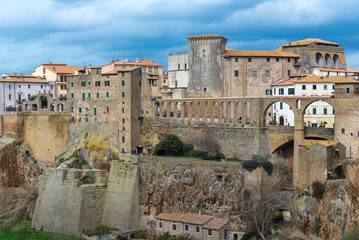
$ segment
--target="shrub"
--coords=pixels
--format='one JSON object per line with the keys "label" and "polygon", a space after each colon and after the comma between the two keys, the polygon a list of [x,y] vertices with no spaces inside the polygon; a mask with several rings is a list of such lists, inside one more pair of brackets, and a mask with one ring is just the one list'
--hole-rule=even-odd
{"label": "shrub", "polygon": [[88,164],[86,160],[82,159],[79,163],[80,166],[87,165]]}
{"label": "shrub", "polygon": [[257,168],[258,167],[257,163],[251,160],[248,160],[242,163],[243,168],[244,168],[249,171],[251,172]]}
{"label": "shrub", "polygon": [[323,195],[326,189],[326,185],[323,183],[319,181],[316,181],[312,183],[313,198],[314,197],[318,199],[320,199]]}
{"label": "shrub", "polygon": [[255,235],[256,237],[257,231],[255,230],[250,230],[252,231],[247,232],[242,236],[241,240],[249,240],[253,238]]}
{"label": "shrub", "polygon": [[194,237],[192,236],[188,233],[187,234],[183,234],[179,235],[175,238],[172,239],[181,240],[194,240]]}
{"label": "shrub", "polygon": [[29,102],[30,101],[34,101],[36,99],[37,95],[32,95],[28,97]]}
{"label": "shrub", "polygon": [[119,240],[128,240],[128,238],[129,237],[125,236],[118,235],[116,239]]}
{"label": "shrub", "polygon": [[262,162],[261,161],[261,165],[266,172],[270,177],[273,171],[273,166],[271,162],[266,160]]}
{"label": "shrub", "polygon": [[257,163],[262,162],[267,160],[265,156],[259,155],[253,155],[251,160]]}
{"label": "shrub", "polygon": [[359,230],[358,228],[354,228],[356,229],[353,229],[349,231],[345,232],[341,239],[342,240],[357,240],[359,235]]}
{"label": "shrub", "polygon": [[134,238],[139,239],[146,239],[146,235],[141,231],[137,231],[135,232],[134,233]]}
{"label": "shrub", "polygon": [[224,154],[223,154],[219,152],[214,156],[215,159],[219,161],[219,160],[224,159],[225,159],[225,158]]}
{"label": "shrub", "polygon": [[110,229],[104,224],[101,224],[97,226],[92,229],[87,229],[86,227],[83,231],[83,233],[90,237],[96,235],[96,236],[100,236],[110,233]]}
{"label": "shrub", "polygon": [[158,144],[156,146],[154,151],[155,155],[181,155],[183,152],[183,145],[181,141],[177,136],[170,134],[169,135],[168,134],[164,140],[163,140]]}
{"label": "shrub", "polygon": [[155,239],[158,240],[171,240],[172,236],[168,233],[170,232],[165,232],[161,234]]}

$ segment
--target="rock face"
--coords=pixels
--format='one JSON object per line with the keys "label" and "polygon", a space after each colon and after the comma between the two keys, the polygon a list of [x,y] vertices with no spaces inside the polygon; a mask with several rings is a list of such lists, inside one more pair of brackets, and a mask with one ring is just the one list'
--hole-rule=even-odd
{"label": "rock face", "polygon": [[240,163],[230,162],[222,162],[188,159],[188,160],[172,158],[150,157],[146,156],[141,158],[140,165],[140,176],[141,204],[144,215],[155,215],[161,212],[200,212],[198,211],[227,214],[229,211],[234,212],[240,211],[241,205],[241,195],[244,185],[243,170]]}
{"label": "rock face", "polygon": [[358,226],[359,222],[359,204],[358,206],[359,198],[359,166],[356,162],[352,164],[348,165],[348,178],[345,180],[333,180],[327,181],[327,186],[326,191],[320,200],[315,199],[307,194],[304,194],[296,199],[296,225],[304,231],[313,231],[316,225],[321,224],[319,236],[329,240],[340,239],[344,232]]}

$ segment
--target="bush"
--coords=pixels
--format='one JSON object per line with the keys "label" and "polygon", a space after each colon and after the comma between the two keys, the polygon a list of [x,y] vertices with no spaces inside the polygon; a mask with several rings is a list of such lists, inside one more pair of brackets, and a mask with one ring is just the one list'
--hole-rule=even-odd
{"label": "bush", "polygon": [[28,97],[29,102],[30,101],[34,101],[36,99],[37,95],[32,95]]}
{"label": "bush", "polygon": [[180,240],[194,240],[194,237],[187,233],[188,234],[183,234],[179,235],[175,238],[171,238],[173,239]]}
{"label": "bush", "polygon": [[257,163],[251,160],[248,160],[242,163],[243,168],[244,168],[249,171],[251,172],[257,168],[258,167]]}
{"label": "bush", "polygon": [[182,155],[183,151],[183,145],[181,141],[177,136],[170,134],[169,135],[168,134],[164,140],[163,140],[158,144],[156,146],[154,151],[155,155]]}
{"label": "bush", "polygon": [[252,231],[247,232],[242,236],[241,240],[249,240],[253,238],[255,235],[256,237],[257,231],[255,230],[250,230]]}
{"label": "bush", "polygon": [[225,158],[224,154],[223,154],[219,152],[214,156],[215,159],[219,161],[219,160],[224,159],[225,159]]}
{"label": "bush", "polygon": [[134,238],[139,239],[146,239],[146,235],[141,231],[137,231],[135,232],[134,233]]}
{"label": "bush", "polygon": [[318,199],[320,199],[323,195],[326,189],[326,184],[323,183],[319,181],[316,181],[312,183],[313,198],[314,197]]}
{"label": "bush", "polygon": [[191,153],[191,152],[195,150],[193,150],[193,145],[191,144],[183,144],[183,155],[186,156],[192,156]]}
{"label": "bush", "polygon": [[359,230],[358,228],[354,228],[356,229],[353,229],[349,231],[345,232],[341,239],[342,240],[357,240],[359,235]]}
{"label": "bush", "polygon": [[259,155],[253,155],[251,160],[257,163],[266,161],[267,160],[265,156]]}
{"label": "bush", "polygon": [[96,236],[100,236],[110,233],[110,229],[104,224],[101,224],[95,227],[96,228],[90,229],[90,230],[86,228],[86,229],[83,230],[83,233],[90,237],[96,235]]}
{"label": "bush", "polygon": [[266,172],[270,177],[273,171],[273,166],[271,162],[266,160],[262,162],[261,165]]}
{"label": "bush", "polygon": [[128,238],[129,237],[125,236],[118,235],[116,239],[119,240],[128,240]]}
{"label": "bush", "polygon": [[168,233],[170,232],[165,232],[161,234],[155,239],[158,240],[171,240],[172,236]]}

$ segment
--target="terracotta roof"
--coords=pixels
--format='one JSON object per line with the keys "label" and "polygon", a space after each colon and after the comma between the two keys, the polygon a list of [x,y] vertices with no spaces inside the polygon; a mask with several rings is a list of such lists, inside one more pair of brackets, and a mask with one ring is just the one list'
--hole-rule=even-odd
{"label": "terracotta roof", "polygon": [[339,141],[325,140],[301,140],[300,146],[304,146],[308,148],[309,148],[315,144],[320,144],[327,147],[331,146],[335,146],[338,142]]}
{"label": "terracotta roof", "polygon": [[41,78],[34,78],[30,77],[32,78],[23,78],[23,81],[21,78],[17,78],[3,79],[0,78],[0,82],[9,82],[26,83],[43,83],[45,84],[49,82],[45,80],[44,80]]}
{"label": "terracotta roof", "polygon": [[119,73],[117,72],[122,72],[127,71],[125,72],[131,71],[139,67],[127,66],[123,68],[117,67],[113,70],[107,71],[109,72],[102,73],[102,75],[115,75]]}
{"label": "terracotta roof", "polygon": [[22,78],[20,77],[27,78],[37,78],[39,77],[29,74],[21,74],[23,75],[19,74],[14,74],[6,73],[3,75],[5,75],[11,78]]}
{"label": "terracotta roof", "polygon": [[173,221],[187,223],[199,225],[202,225],[206,223],[214,217],[211,216],[207,216],[195,214],[191,214],[173,213],[162,213],[158,215],[155,218],[169,221]]}
{"label": "terracotta roof", "polygon": [[295,79],[294,82],[295,83],[330,83],[351,82],[355,82],[359,83],[358,81],[356,81],[354,76],[347,76],[349,77],[343,76],[307,76],[309,77]]}
{"label": "terracotta roof", "polygon": [[289,78],[289,79],[282,81],[277,82],[272,84],[272,86],[287,86],[292,85],[294,84],[294,80],[296,79],[292,78]]}
{"label": "terracotta roof", "polygon": [[340,44],[324,40],[315,38],[309,38],[305,39],[288,43],[282,46],[283,47],[301,46],[305,46],[315,42],[317,43],[333,45],[339,46]]}
{"label": "terracotta roof", "polygon": [[73,66],[69,66],[65,64],[66,65],[50,64],[44,64],[44,67],[49,70],[56,73],[71,74],[75,73],[75,71],[78,71],[82,69],[81,67]]}
{"label": "terracotta roof", "polygon": [[202,228],[211,229],[219,230],[223,228],[224,226],[230,222],[230,220],[217,218],[212,218],[212,219],[202,226]]}
{"label": "terracotta roof", "polygon": [[342,72],[355,73],[359,73],[359,69],[356,69],[348,67],[346,69],[334,68],[320,67],[319,70],[321,71],[336,72]]}
{"label": "terracotta roof", "polygon": [[225,38],[221,36],[216,34],[203,34],[201,35],[194,36],[188,37],[187,38],[187,39],[202,38]]}
{"label": "terracotta roof", "polygon": [[225,50],[225,52],[223,54],[224,57],[235,56],[242,56],[261,57],[299,57],[299,56],[293,53],[289,52],[271,51],[253,50]]}

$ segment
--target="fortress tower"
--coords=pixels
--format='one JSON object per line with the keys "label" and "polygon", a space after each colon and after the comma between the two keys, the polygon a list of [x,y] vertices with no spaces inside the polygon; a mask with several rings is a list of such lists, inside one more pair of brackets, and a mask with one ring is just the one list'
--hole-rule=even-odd
{"label": "fortress tower", "polygon": [[213,34],[208,34],[204,35],[200,35],[186,38],[189,46],[189,72],[188,93],[188,97],[221,97],[223,93],[223,86],[222,65],[223,67],[222,55],[225,50],[225,46],[227,42],[227,39],[221,36]]}

